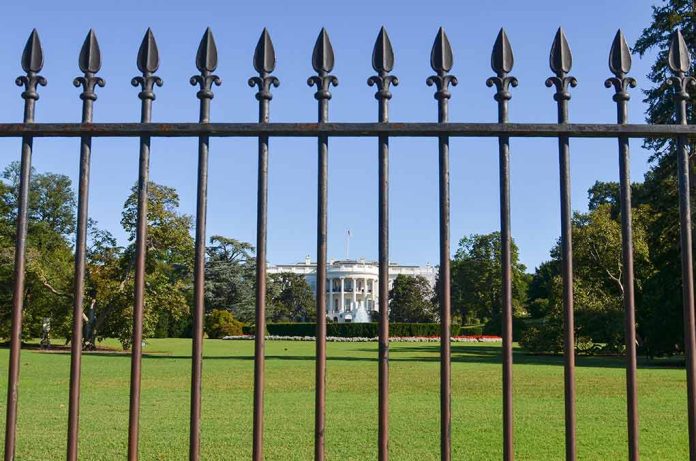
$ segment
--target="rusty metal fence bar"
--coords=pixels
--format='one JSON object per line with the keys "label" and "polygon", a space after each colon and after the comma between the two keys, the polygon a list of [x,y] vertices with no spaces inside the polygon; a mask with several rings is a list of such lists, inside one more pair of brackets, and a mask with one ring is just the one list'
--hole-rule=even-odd
{"label": "rusty metal fence bar", "polygon": [[[637,461],[639,457],[639,442],[636,370],[637,366],[635,315],[632,216],[629,141],[626,136],[620,136],[618,140],[619,152],[621,224],[622,234],[622,262],[624,269],[623,274],[625,323],[627,408],[628,446],[629,461]],[[625,76],[631,69],[631,54],[622,32],[618,30],[611,48],[609,60],[609,67],[614,76],[605,81],[605,87],[609,88],[613,87],[615,91],[613,99],[617,104],[617,124],[626,124],[628,119],[628,103],[630,96],[627,89],[636,87],[636,82],[634,78]]]}
{"label": "rusty metal fence bar", "polygon": [[253,438],[252,459],[264,460],[265,299],[269,138],[274,137],[317,137],[317,308],[314,460],[325,460],[326,402],[326,287],[328,202],[328,141],[330,137],[376,137],[378,142],[379,302],[380,320],[378,362],[378,459],[389,459],[389,319],[388,315],[389,233],[388,215],[389,137],[433,137],[438,139],[439,224],[441,345],[440,350],[440,459],[451,460],[451,394],[449,137],[491,137],[498,138],[503,297],[502,400],[503,460],[514,460],[512,320],[512,292],[510,200],[510,139],[517,137],[554,138],[558,139],[561,216],[562,275],[564,290],[564,365],[566,460],[576,460],[572,250],[569,149],[570,138],[616,138],[618,142],[625,322],[628,460],[639,460],[639,435],[636,368],[637,364],[633,263],[629,139],[650,137],[671,138],[677,143],[689,441],[690,460],[696,461],[696,326],[688,167],[689,143],[696,139],[696,127],[687,124],[688,87],[696,82],[690,74],[691,56],[680,31],[674,31],[667,60],[674,75],[667,82],[674,86],[676,125],[627,124],[629,91],[637,82],[627,75],[631,66],[630,51],[620,30],[615,36],[608,60],[612,75],[604,85],[615,90],[617,124],[569,124],[568,111],[569,89],[578,83],[571,75],[572,56],[565,34],[559,29],[551,47],[550,66],[554,74],[545,84],[554,88],[559,118],[556,124],[509,123],[508,103],[518,79],[509,75],[515,62],[506,32],[501,29],[493,47],[490,63],[495,75],[485,82],[496,89],[498,123],[449,123],[449,86],[458,83],[450,71],[453,64],[452,48],[443,28],[438,31],[431,53],[431,66],[435,72],[425,83],[436,86],[438,123],[394,123],[389,121],[390,86],[399,84],[393,75],[394,53],[385,28],[380,30],[372,53],[372,65],[376,73],[367,82],[377,88],[378,123],[328,123],[329,88],[339,83],[333,74],[334,54],[327,32],[322,28],[314,48],[311,65],[317,74],[308,78],[308,85],[317,87],[318,123],[269,123],[270,90],[280,83],[274,75],[275,54],[268,30],[263,31],[254,52],[253,64],[258,75],[249,79],[249,85],[258,89],[259,123],[209,123],[213,86],[222,83],[216,74],[217,50],[210,28],[204,33],[195,58],[200,75],[191,76],[190,83],[199,86],[199,123],[150,123],[155,86],[163,85],[158,75],[159,57],[153,33],[148,29],[138,51],[137,66],[142,75],[132,79],[133,86],[141,86],[141,123],[91,123],[96,86],[104,87],[104,80],[96,76],[102,64],[95,33],[90,30],[80,51],[79,66],[84,75],[73,82],[82,88],[82,123],[33,123],[38,86],[47,84],[42,76],[43,54],[37,31],[31,33],[20,61],[26,74],[17,78],[25,102],[23,123],[0,123],[0,137],[22,137],[18,200],[4,460],[15,460],[26,241],[32,145],[33,137],[80,137],[80,153],[68,423],[67,460],[78,460],[80,386],[86,241],[91,143],[93,137],[136,137],[140,139],[133,326],[128,439],[128,460],[138,460],[138,447],[143,321],[145,298],[147,210],[150,144],[151,137],[198,137],[198,150],[189,459],[200,460],[206,218],[209,141],[211,137],[258,137],[256,332],[254,358]]}
{"label": "rusty metal fence bar", "polygon": [[[438,294],[440,307],[441,340],[440,345],[440,444],[441,460],[446,461],[451,460],[451,346],[450,342],[451,332],[450,237],[449,137],[447,134],[438,137],[439,157],[439,250],[440,263],[439,278],[441,288]],[[450,43],[444,29],[440,28],[434,42],[431,53],[431,68],[437,73],[426,80],[428,86],[436,86],[434,97],[438,102],[438,123],[446,123],[449,119],[449,85],[456,86],[458,82],[455,76],[448,74],[453,65],[453,55]]]}
{"label": "rusty metal fence bar", "polygon": [[[564,339],[564,379],[566,460],[576,460],[576,410],[575,375],[575,339],[573,301],[572,213],[570,191],[570,155],[569,138],[566,134],[558,137],[560,188],[561,220],[561,274],[563,283]],[[568,123],[569,113],[568,102],[571,98],[569,88],[577,85],[576,77],[568,76],[572,66],[572,55],[563,30],[559,27],[552,46],[550,58],[550,66],[555,75],[546,80],[546,87],[555,87],[554,99],[557,103],[559,124]]]}
{"label": "rusty metal fence bar", "polygon": [[[503,459],[508,460],[514,459],[514,440],[512,374],[513,355],[512,350],[513,335],[512,286],[512,244],[510,214],[510,157],[509,136],[499,136],[499,145],[500,209],[502,276],[502,298],[503,376]],[[491,58],[491,67],[497,75],[489,78],[486,82],[488,87],[496,86],[497,91],[494,97],[498,104],[498,123],[508,123],[508,103],[512,96],[508,88],[518,86],[517,78],[508,75],[514,65],[514,60],[511,46],[504,29],[501,29],[495,43]]]}
{"label": "rusty metal fence bar", "polygon": [[[378,460],[383,461],[388,460],[389,414],[388,410],[389,366],[389,319],[388,315],[389,237],[389,139],[387,134],[381,134],[378,138],[378,272],[379,321],[378,342]],[[393,68],[394,62],[393,49],[385,28],[382,26],[375,43],[372,56],[372,66],[377,74],[368,78],[368,85],[378,87],[375,96],[378,102],[378,121],[382,123],[389,123],[389,101],[392,96],[389,89],[391,85],[398,86],[398,78],[389,74]]]}
{"label": "rusty metal fence bar", "polygon": [[[328,176],[328,136],[321,135],[317,137],[318,144],[317,173],[317,252],[316,307],[317,317],[316,322],[315,421],[315,442],[314,449],[316,461],[321,461],[325,460],[326,358],[326,315],[321,314],[327,311],[326,293],[327,277],[318,274],[327,274]],[[338,78],[330,74],[334,66],[334,53],[326,30],[322,28],[315,44],[312,56],[312,66],[317,75],[308,77],[307,83],[310,87],[315,85],[317,89],[314,96],[318,103],[318,122],[322,124],[328,122],[328,102],[331,98],[330,87],[338,85]]]}

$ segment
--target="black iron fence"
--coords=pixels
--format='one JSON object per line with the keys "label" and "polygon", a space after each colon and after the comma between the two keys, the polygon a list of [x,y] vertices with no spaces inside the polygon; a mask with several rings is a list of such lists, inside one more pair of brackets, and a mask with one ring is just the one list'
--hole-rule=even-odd
{"label": "black iron fence", "polygon": [[[94,31],[90,31],[80,52],[79,66],[84,75],[73,80],[76,87],[82,86],[82,123],[36,124],[34,115],[39,87],[48,83],[39,73],[43,66],[43,54],[37,31],[32,31],[20,61],[26,74],[17,78],[25,102],[23,123],[0,124],[0,137],[22,138],[4,460],[14,460],[18,403],[21,330],[24,296],[27,213],[33,137],[80,137],[80,155],[77,233],[76,237],[67,460],[78,460],[78,445],[83,302],[91,141],[93,137],[140,137],[136,247],[135,292],[131,365],[128,459],[137,461],[142,353],[147,210],[150,146],[151,137],[199,137],[195,248],[193,336],[190,424],[190,460],[200,459],[201,388],[203,349],[205,235],[209,137],[258,137],[257,260],[266,261],[268,166],[269,139],[273,137],[315,137],[318,143],[317,274],[327,273],[328,171],[328,141],[330,137],[376,137],[378,142],[379,275],[378,448],[379,460],[388,460],[389,414],[389,352],[388,289],[389,224],[388,219],[389,137],[437,137],[439,148],[440,305],[441,328],[440,383],[441,460],[451,460],[450,244],[449,137],[496,137],[499,141],[500,194],[503,296],[503,459],[514,459],[511,252],[509,143],[512,137],[549,137],[558,139],[561,210],[561,237],[564,325],[564,365],[566,460],[576,459],[576,430],[570,182],[570,137],[617,138],[618,144],[623,247],[628,446],[629,460],[639,460],[636,366],[636,351],[629,157],[629,139],[648,137],[675,138],[677,143],[681,238],[690,460],[696,460],[696,341],[688,164],[688,143],[696,137],[696,128],[687,124],[688,87],[696,83],[690,72],[691,57],[680,31],[674,31],[668,56],[678,125],[627,124],[628,90],[637,84],[629,74],[632,56],[621,31],[616,34],[609,56],[610,77],[604,85],[615,90],[617,124],[572,124],[568,122],[570,91],[578,82],[570,74],[573,58],[563,30],[557,31],[550,53],[551,75],[545,85],[554,88],[558,111],[558,124],[521,124],[508,122],[508,104],[518,79],[510,75],[513,67],[512,49],[504,30],[500,30],[491,55],[491,66],[496,75],[485,82],[496,89],[498,123],[450,123],[448,116],[449,88],[458,82],[450,73],[454,61],[451,46],[442,28],[437,34],[430,58],[434,74],[425,81],[436,88],[438,123],[390,123],[389,114],[390,88],[399,82],[391,73],[395,59],[387,31],[382,27],[373,50],[372,65],[376,73],[366,83],[377,88],[378,123],[328,123],[329,88],[339,83],[331,73],[334,66],[333,50],[326,31],[322,29],[311,56],[315,74],[306,82],[317,89],[318,123],[269,123],[271,89],[280,83],[274,75],[275,55],[270,35],[264,30],[256,47],[252,63],[258,75],[248,79],[259,102],[258,123],[210,123],[209,112],[213,85],[219,85],[216,44],[208,28],[197,51],[196,66],[201,74],[191,77],[190,84],[199,86],[200,113],[198,123],[150,123],[156,87],[164,82],[155,74],[160,62],[153,32],[147,31],[138,52],[137,66],[142,75],[132,78],[132,86],[140,87],[141,123],[91,123],[96,87],[104,87],[104,81],[96,75],[101,66],[99,46]],[[318,275],[316,287],[317,326],[316,341],[315,460],[325,459],[326,335],[326,278]],[[255,336],[253,427],[253,460],[264,459],[264,335]],[[256,331],[265,331],[265,264],[256,265]]]}

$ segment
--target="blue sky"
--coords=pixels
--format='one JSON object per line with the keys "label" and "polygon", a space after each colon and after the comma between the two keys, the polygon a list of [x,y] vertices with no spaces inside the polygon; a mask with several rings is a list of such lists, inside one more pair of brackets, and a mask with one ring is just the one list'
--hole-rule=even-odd
{"label": "blue sky", "polygon": [[[195,72],[195,50],[207,25],[213,29],[219,52],[218,74],[223,79],[212,103],[212,122],[255,121],[258,105],[245,81],[254,74],[251,62],[254,46],[263,27],[268,27],[275,46],[280,87],[274,90],[271,121],[315,121],[317,104],[305,80],[312,72],[310,60],[313,45],[321,26],[328,29],[336,56],[335,72],[340,82],[329,105],[331,121],[376,121],[377,109],[373,88],[366,86],[373,43],[381,25],[387,26],[396,54],[394,74],[400,78],[391,103],[391,121],[435,121],[437,113],[432,87],[426,87],[430,49],[438,27],[444,26],[456,55],[452,72],[460,79],[450,103],[451,121],[470,122],[496,121],[496,104],[484,81],[490,74],[490,51],[500,26],[505,27],[515,52],[514,74],[520,81],[510,105],[511,122],[556,122],[555,102],[544,82],[549,75],[548,54],[557,26],[564,26],[574,55],[573,73],[579,81],[570,104],[570,119],[576,122],[615,122],[615,105],[603,83],[608,76],[607,57],[613,36],[620,26],[631,45],[651,19],[650,0],[551,2],[546,0],[452,1],[323,2],[268,0],[261,2],[206,1],[143,1],[73,2],[34,0],[30,13],[22,2],[5,4],[0,57],[0,121],[19,121],[22,114],[21,90],[13,85],[25,40],[33,27],[37,27],[46,53],[43,74],[49,80],[37,104],[37,122],[79,121],[81,102],[71,82],[79,73],[76,58],[89,27],[95,29],[100,43],[106,87],[98,89],[94,120],[98,122],[138,121],[140,103],[129,79],[138,73],[134,62],[145,28],[152,27],[159,47],[164,87],[157,89],[152,121],[197,121],[198,101],[188,80]],[[438,263],[437,190],[437,140],[404,138],[391,140],[391,260],[409,264]],[[309,139],[272,139],[270,156],[268,257],[271,263],[287,263],[315,257],[316,197],[316,141]],[[351,228],[350,257],[377,258],[377,151],[375,139],[340,139],[330,141],[329,200],[329,258],[344,258],[346,229]],[[557,151],[554,139],[512,139],[512,229],[522,260],[531,270],[546,258],[560,231]],[[212,139],[211,144],[208,232],[255,242],[256,141],[252,139]],[[452,139],[451,144],[452,252],[461,236],[499,229],[497,142],[493,139]],[[123,203],[137,176],[137,139],[94,139],[89,215],[126,243],[119,221]],[[153,139],[151,179],[178,188],[183,212],[195,212],[196,139]],[[619,180],[615,140],[575,140],[571,141],[573,209],[586,210],[588,188],[597,180]],[[64,173],[77,180],[79,148],[77,139],[36,139],[33,163],[37,170]],[[649,85],[645,77],[653,56],[640,60],[635,56],[632,74],[639,80],[629,107],[632,122],[643,122],[645,107],[639,90]],[[648,155],[635,140],[632,147],[632,176],[639,181],[647,168]],[[18,140],[0,140],[0,168],[20,157]]]}

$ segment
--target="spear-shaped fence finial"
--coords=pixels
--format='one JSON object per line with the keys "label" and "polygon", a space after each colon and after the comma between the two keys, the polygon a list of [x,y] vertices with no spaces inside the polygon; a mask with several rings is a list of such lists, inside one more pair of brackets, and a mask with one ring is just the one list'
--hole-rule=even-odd
{"label": "spear-shaped fence finial", "polygon": [[155,85],[161,87],[163,83],[162,79],[154,74],[159,69],[159,55],[157,45],[153,34],[150,28],[148,28],[142,41],[139,49],[136,63],[138,68],[142,72],[142,76],[134,77],[131,81],[132,86],[136,87],[140,85],[142,89],[138,96],[143,100],[147,99],[152,100],[156,98],[153,90]]}
{"label": "spear-shaped fence finial", "polygon": [[494,97],[497,102],[507,101],[511,99],[510,86],[517,87],[518,81],[516,77],[507,75],[511,72],[514,64],[514,57],[510,42],[504,29],[501,28],[496,39],[491,56],[491,68],[497,74],[485,80],[488,87],[496,86],[497,91]]}
{"label": "spear-shaped fence finial", "polygon": [[577,87],[577,81],[575,77],[568,75],[572,67],[572,54],[566,37],[563,29],[559,27],[555,36],[550,53],[550,68],[556,75],[547,79],[545,83],[547,87],[555,86],[557,90],[553,97],[557,102],[570,100],[571,96],[569,91],[569,87]]}
{"label": "spear-shaped fence finial", "polygon": [[456,76],[448,75],[453,65],[453,52],[448,38],[443,27],[440,27],[436,36],[432,47],[430,61],[431,67],[437,74],[430,76],[425,80],[428,86],[436,85],[437,90],[433,97],[438,100],[445,100],[451,98],[451,93],[448,91],[449,85],[456,86],[458,83]]}
{"label": "spear-shaped fence finial", "polygon": [[696,79],[692,76],[685,75],[689,72],[691,65],[691,56],[681,31],[678,29],[673,32],[668,53],[668,64],[671,70],[675,75],[668,78],[667,83],[676,87],[677,90],[674,97],[678,101],[688,101],[690,96],[687,88],[696,86]]}
{"label": "spear-shaped fence finial", "polygon": [[22,55],[21,64],[23,69],[27,75],[18,77],[15,81],[17,86],[24,86],[25,90],[22,92],[21,97],[26,100],[32,100],[34,101],[39,99],[39,95],[37,91],[37,86],[45,86],[47,83],[46,78],[37,74],[42,70],[44,62],[43,51],[37,30],[33,29],[27,41]]}
{"label": "spear-shaped fence finial", "polygon": [[94,30],[90,29],[86,37],[81,49],[78,61],[79,68],[85,75],[77,77],[72,81],[75,87],[83,86],[83,92],[79,95],[83,101],[88,100],[95,101],[97,98],[95,91],[96,86],[105,87],[105,82],[102,78],[95,75],[101,69],[101,55],[99,45]]}
{"label": "spear-shaped fence finial", "polygon": [[315,43],[312,56],[312,67],[318,74],[308,78],[307,83],[310,86],[316,86],[317,90],[315,93],[315,97],[318,101],[331,99],[330,86],[338,86],[338,80],[336,76],[330,74],[334,66],[334,52],[326,29],[322,28]]}
{"label": "spear-shaped fence finial", "polygon": [[[213,84],[217,86],[221,85],[221,80],[218,76],[213,74],[217,67],[218,60],[217,49],[211,29],[208,27],[205,32],[198,47],[196,58],[196,68],[200,71],[200,75],[195,75],[190,78],[190,84],[194,86],[199,85],[200,89],[197,93],[197,97],[201,100],[205,99],[210,100],[215,96],[212,90]],[[202,112],[200,120],[207,119]]]}
{"label": "spear-shaped fence finial", "polygon": [[388,74],[393,69],[394,61],[394,55],[392,45],[384,26],[380,30],[373,49],[372,60],[372,67],[378,74],[370,77],[367,82],[369,86],[377,86],[378,90],[375,94],[375,98],[384,102],[392,98],[392,96],[389,90],[390,85],[397,86],[399,82],[397,77]]}
{"label": "spear-shaped fence finial", "polygon": [[636,80],[632,77],[626,77],[631,68],[632,60],[630,50],[624,36],[623,32],[619,29],[616,34],[612,44],[609,56],[609,68],[615,77],[608,78],[605,82],[605,87],[608,88],[614,87],[615,91],[613,98],[614,102],[627,101],[631,98],[628,92],[628,88],[635,88],[637,84]]}
{"label": "spear-shaped fence finial", "polygon": [[253,59],[253,64],[255,69],[260,75],[252,77],[247,81],[250,87],[257,87],[256,99],[260,101],[265,100],[269,101],[272,99],[271,86],[278,87],[280,82],[277,77],[269,75],[274,71],[276,63],[275,51],[268,30],[264,28],[256,46]]}

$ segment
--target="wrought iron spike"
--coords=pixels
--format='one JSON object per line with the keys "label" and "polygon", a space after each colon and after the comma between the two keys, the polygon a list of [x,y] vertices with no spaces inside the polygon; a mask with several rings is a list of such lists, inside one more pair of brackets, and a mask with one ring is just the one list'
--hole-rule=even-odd
{"label": "wrought iron spike", "polygon": [[215,71],[218,63],[217,49],[211,29],[208,27],[205,32],[198,47],[196,58],[196,66],[202,73]]}
{"label": "wrought iron spike", "polygon": [[432,69],[439,74],[443,74],[451,70],[453,63],[453,55],[450,43],[443,27],[440,27],[433,44],[430,61]]}
{"label": "wrought iron spike", "polygon": [[79,61],[79,67],[85,76],[76,77],[73,82],[75,87],[83,86],[83,91],[79,96],[84,101],[93,101],[97,99],[95,91],[96,86],[105,87],[105,82],[102,78],[95,75],[101,69],[101,58],[99,46],[93,29],[89,30],[80,52]]}
{"label": "wrought iron spike", "polygon": [[[212,99],[214,96],[212,89],[213,85],[219,86],[222,80],[216,75],[212,74],[215,70],[217,66],[217,49],[211,29],[208,27],[203,36],[197,51],[196,60],[196,65],[201,75],[195,75],[190,78],[191,85],[199,85],[200,89],[197,94],[197,97],[202,100],[207,99]],[[200,118],[207,120],[208,114],[203,114]]]}
{"label": "wrought iron spike", "polygon": [[563,29],[559,27],[555,36],[550,53],[550,68],[555,74],[560,75],[569,73],[572,67],[572,54],[566,37]]}
{"label": "wrought iron spike", "polygon": [[512,69],[514,64],[514,58],[512,49],[508,38],[504,29],[501,28],[495,42],[491,56],[491,66],[493,71],[499,76],[509,73]]}
{"label": "wrought iron spike", "polygon": [[79,59],[79,67],[82,72],[86,74],[89,73],[95,73],[99,71],[101,67],[101,57],[99,45],[94,30],[91,28],[86,37],[80,52]]}
{"label": "wrought iron spike", "polygon": [[374,70],[379,73],[388,73],[393,69],[394,61],[394,55],[392,46],[386,30],[384,26],[382,26],[375,43],[372,56],[372,65]]}
{"label": "wrought iron spike", "polygon": [[274,48],[269,34],[267,29],[264,28],[255,49],[253,61],[254,68],[261,74],[271,73],[275,68],[276,61]]}
{"label": "wrought iron spike", "polygon": [[668,55],[668,63],[671,70],[676,73],[684,73],[688,72],[691,66],[691,55],[681,32],[678,28],[672,34]]}
{"label": "wrought iron spike", "polygon": [[151,74],[157,71],[159,66],[159,57],[157,45],[153,34],[150,28],[148,28],[142,41],[138,52],[137,63],[138,69],[144,74]]}
{"label": "wrought iron spike", "polygon": [[622,77],[630,71],[632,62],[631,53],[622,31],[619,29],[616,34],[611,47],[609,58],[609,67],[611,72],[619,78]]}
{"label": "wrought iron spike", "polygon": [[334,65],[334,52],[327,32],[325,28],[322,28],[314,46],[312,57],[312,65],[314,70],[319,74],[332,72]]}
{"label": "wrought iron spike", "polygon": [[312,66],[318,75],[310,76],[307,81],[308,86],[316,86],[317,90],[314,96],[318,101],[331,99],[330,86],[338,86],[338,80],[336,76],[328,74],[333,70],[334,64],[334,52],[326,29],[322,28],[315,44],[312,56]]}
{"label": "wrought iron spike", "polygon": [[23,70],[27,73],[37,73],[41,71],[44,63],[43,52],[38,33],[36,29],[33,29],[27,41],[23,51],[21,63]]}

